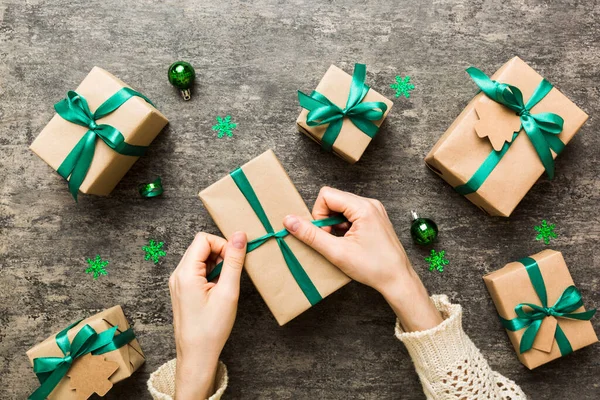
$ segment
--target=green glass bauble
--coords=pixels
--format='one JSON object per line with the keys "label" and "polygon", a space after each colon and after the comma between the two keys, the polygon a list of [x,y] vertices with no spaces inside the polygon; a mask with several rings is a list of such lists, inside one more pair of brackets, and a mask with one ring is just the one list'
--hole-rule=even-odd
{"label": "green glass bauble", "polygon": [[413,221],[411,225],[411,235],[415,243],[422,245],[428,245],[434,242],[437,237],[438,233],[438,228],[435,222],[430,219],[426,218],[421,218],[413,211],[412,213],[413,217]]}
{"label": "green glass bauble", "polygon": [[170,83],[174,86],[179,89],[184,99],[185,100],[189,100],[191,96],[190,88],[192,87],[195,77],[195,71],[191,64],[183,61],[177,61],[170,66],[168,72],[168,78]]}

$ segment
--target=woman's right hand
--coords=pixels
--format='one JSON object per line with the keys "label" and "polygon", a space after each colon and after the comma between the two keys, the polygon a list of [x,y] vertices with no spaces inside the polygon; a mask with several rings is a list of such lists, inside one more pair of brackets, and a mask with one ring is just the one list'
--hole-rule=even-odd
{"label": "woman's right hand", "polygon": [[406,330],[421,330],[430,328],[442,322],[441,317],[430,300],[426,290],[412,267],[404,249],[396,234],[383,205],[377,200],[365,198],[324,186],[320,192],[314,206],[312,215],[314,219],[322,219],[335,214],[343,214],[350,222],[334,227],[337,231],[345,231],[344,236],[340,237],[331,234],[331,227],[319,228],[308,221],[293,215],[287,216],[284,220],[284,225],[291,234],[320,253],[332,263],[353,279],[369,286],[380,292],[392,307]]}

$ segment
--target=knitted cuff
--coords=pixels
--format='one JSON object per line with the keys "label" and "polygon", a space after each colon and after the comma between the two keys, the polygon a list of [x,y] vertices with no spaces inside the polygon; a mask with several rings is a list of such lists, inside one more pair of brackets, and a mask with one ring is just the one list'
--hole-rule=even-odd
{"label": "knitted cuff", "polygon": [[[147,383],[149,392],[155,400],[173,400],[175,396],[175,386],[176,358],[159,367],[156,371],[152,373]],[[219,361],[215,379],[215,386],[217,389],[213,395],[207,400],[219,400],[224,393],[228,383],[228,377],[226,365]]]}
{"label": "knitted cuff", "polygon": [[462,309],[460,305],[450,303],[446,295],[435,295],[430,298],[438,310],[442,315],[444,321],[436,327],[424,331],[408,332],[404,332],[398,320],[396,324],[395,333],[397,338],[403,342],[417,367],[428,368],[432,366],[440,367],[449,363],[454,364],[457,360],[471,352],[473,345],[462,329]]}

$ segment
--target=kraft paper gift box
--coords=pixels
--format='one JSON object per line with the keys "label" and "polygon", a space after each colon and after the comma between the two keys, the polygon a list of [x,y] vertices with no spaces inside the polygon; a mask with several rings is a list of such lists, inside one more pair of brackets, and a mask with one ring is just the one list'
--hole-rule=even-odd
{"label": "kraft paper gift box", "polygon": [[[276,240],[270,239],[257,249],[247,254],[244,268],[279,324],[283,325],[311,307],[311,302],[292,274]],[[312,219],[310,212],[273,151],[269,150],[241,167],[241,171],[250,184],[275,232],[282,230],[284,217],[292,213],[302,218]],[[227,239],[236,231],[245,231],[249,241],[267,234],[264,226],[246,198],[230,174],[200,192],[199,196],[218,227]],[[350,279],[318,253],[289,234],[283,239],[297,259],[321,297],[325,297],[348,283]]]}
{"label": "kraft paper gift box", "polygon": [[[334,142],[331,150],[343,159],[350,163],[354,163],[358,161],[370,143],[372,138],[356,126],[348,117],[344,117],[341,129],[337,137]],[[348,74],[336,66],[331,65],[317,86],[315,91],[323,95],[340,108],[342,109],[346,106],[353,78]],[[305,134],[316,142],[321,144],[326,131],[329,125],[311,126],[307,125],[307,117],[309,113],[308,109],[303,109],[300,114],[297,120],[297,127],[299,131]],[[386,118],[394,103],[371,88],[369,90],[361,103],[370,102],[382,102],[387,106],[387,110],[383,113],[383,117],[378,120],[371,122],[378,128]]]}
{"label": "kraft paper gift box", "polygon": [[[598,341],[590,319],[596,310],[586,310],[582,305],[585,299],[578,303],[574,300],[580,297],[571,297],[571,302],[564,298],[557,304],[560,297],[570,297],[566,294],[571,291],[571,296],[579,296],[579,292],[573,293],[577,289],[569,287],[574,286],[570,272],[561,253],[553,250],[546,250],[516,262],[511,262],[501,269],[488,274],[483,277],[485,283],[508,334],[520,361],[528,368],[532,369],[568,354],[570,348],[575,351]],[[521,328],[518,320],[513,322],[517,325],[508,329],[513,319],[517,318],[516,308],[519,304],[526,303],[544,307],[542,299],[544,288],[547,296],[546,305],[554,310],[548,314],[540,310],[534,310],[527,305],[523,309],[533,315],[536,311],[542,322],[536,335],[534,331],[535,322]],[[534,338],[531,348],[527,351],[525,335]],[[557,316],[556,312],[572,315]],[[580,312],[581,319],[575,319]],[[530,326],[532,331],[526,333]],[[537,290],[533,282],[537,282]],[[525,351],[521,352],[521,345]],[[568,309],[569,304],[572,308]]]}
{"label": "kraft paper gift box", "polygon": [[[473,203],[490,215],[508,217],[545,170],[540,157],[528,135],[520,126],[520,116],[514,111],[488,98],[482,91],[472,99],[425,158],[426,164],[436,173]],[[529,120],[536,114],[549,112],[557,114],[565,121],[560,134],[543,134],[545,140],[556,142],[556,137],[565,145],[570,141],[588,118],[587,114],[579,108],[557,89],[553,88],[530,110]],[[543,78],[520,58],[515,57],[502,66],[490,79],[515,86],[522,92],[526,104]],[[519,132],[501,158],[497,165],[485,179],[473,175],[481,168],[485,170],[484,161],[499,155],[515,133]],[[546,156],[551,164],[557,153],[553,149]],[[561,147],[559,142],[554,148]],[[547,150],[548,144],[542,144]]]}
{"label": "kraft paper gift box", "polygon": [[[78,400],[88,398],[84,392],[89,389],[93,390],[99,383],[102,388],[102,383],[94,380],[107,377],[93,375],[97,371],[82,371],[79,363],[86,363],[85,355],[75,359],[64,377],[59,382],[47,398],[51,400]],[[115,383],[119,382],[131,376],[144,362],[145,358],[137,339],[133,339],[121,347],[94,357],[102,357],[107,363],[109,367],[113,366],[117,370],[108,377],[109,383],[104,382],[108,389]],[[117,305],[90,317],[80,322],[68,331],[67,335],[68,341],[74,345],[73,340],[86,324],[99,334],[117,326],[115,338],[127,331],[130,327],[121,307]],[[56,339],[57,335],[53,335],[26,352],[32,366],[34,363],[34,359],[48,357],[65,357],[58,345]],[[72,372],[77,368],[77,385],[74,391],[71,386],[74,378]],[[102,397],[105,393],[99,393]],[[71,350],[75,350],[73,345]]]}
{"label": "kraft paper gift box", "polygon": [[[126,143],[136,146],[148,146],[169,121],[155,107],[140,97],[134,95],[111,113],[95,121],[96,126],[109,125],[117,129],[123,136]],[[82,193],[106,196],[110,193],[139,157],[130,155],[123,155],[109,147],[104,141],[96,136],[94,155],[84,180],[78,189]],[[57,171],[63,162],[90,128],[89,126],[82,126],[66,120],[57,113],[49,122],[30,146],[31,150]],[[95,66],[77,88],[75,92],[85,98],[92,112],[123,88],[130,87],[106,71]],[[78,193],[74,190],[74,196]]]}

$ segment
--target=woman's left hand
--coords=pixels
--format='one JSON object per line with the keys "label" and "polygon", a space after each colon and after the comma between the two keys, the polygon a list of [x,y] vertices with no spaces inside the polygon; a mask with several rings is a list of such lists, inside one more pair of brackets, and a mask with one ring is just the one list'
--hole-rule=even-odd
{"label": "woman's left hand", "polygon": [[[242,232],[235,232],[229,242],[222,238],[204,233],[198,233],[169,280],[169,285],[173,309],[173,320],[177,353],[177,366],[175,384],[177,400],[196,399],[204,399],[212,396],[216,371],[220,354],[231,332],[235,320],[239,295],[240,278],[245,258],[247,241],[246,234]],[[208,272],[223,259],[223,268],[217,282],[208,282],[206,278]]]}

